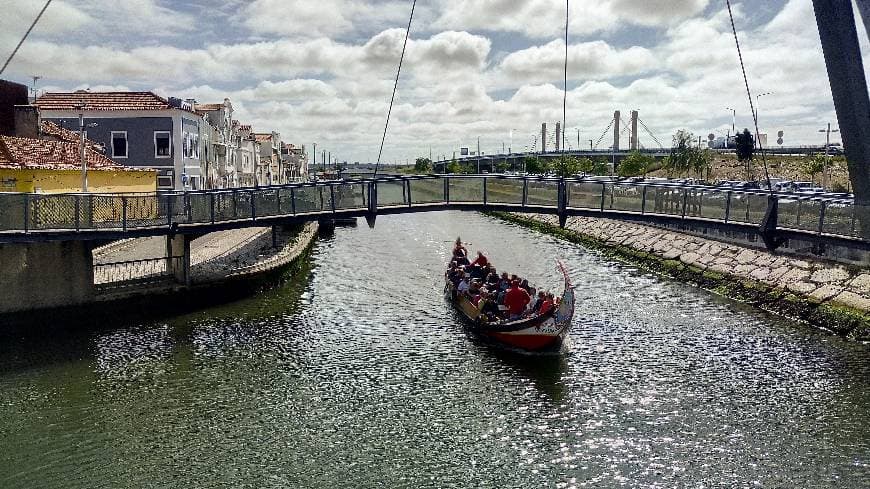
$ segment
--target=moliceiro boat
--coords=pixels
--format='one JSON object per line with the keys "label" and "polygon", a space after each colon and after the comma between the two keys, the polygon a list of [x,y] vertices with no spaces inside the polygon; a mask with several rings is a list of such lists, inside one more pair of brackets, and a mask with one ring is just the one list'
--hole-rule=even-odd
{"label": "moliceiro boat", "polygon": [[[545,295],[542,308],[526,292],[525,297],[533,300],[527,304],[522,301],[523,294],[515,281],[506,289],[491,278],[481,277],[479,268],[488,269],[488,261],[481,253],[472,265],[455,253],[454,257],[445,276],[445,297],[468,322],[472,332],[481,338],[502,347],[524,353],[560,353],[570,331],[574,312],[575,296],[568,274],[563,265],[557,262],[558,267],[564,278],[564,290],[560,299],[549,301]],[[515,299],[518,295],[520,299],[519,305]],[[462,246],[457,239],[457,248]],[[479,265],[483,257],[483,268]],[[529,307],[534,304],[539,307]]]}

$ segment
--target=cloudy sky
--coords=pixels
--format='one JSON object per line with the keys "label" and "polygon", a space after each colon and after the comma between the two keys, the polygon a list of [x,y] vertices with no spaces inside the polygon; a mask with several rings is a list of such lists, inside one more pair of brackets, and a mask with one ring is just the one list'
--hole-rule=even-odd
{"label": "cloudy sky", "polygon": [[[3,77],[30,85],[31,75],[41,75],[40,89],[152,90],[162,95],[216,102],[228,96],[237,110],[237,118],[260,131],[279,130],[286,141],[329,150],[342,161],[375,161],[412,1],[400,0],[243,0],[170,2],[163,0],[55,0]],[[554,123],[562,118],[562,71],[564,51],[564,2],[553,0],[420,0],[417,7],[383,159],[390,163],[430,154],[451,156],[458,146],[476,146],[478,137],[484,153],[499,152],[512,141],[514,151],[525,151],[534,144],[542,122]],[[698,135],[724,135],[731,128],[731,107],[736,108],[738,129],[752,122],[724,0],[571,0],[567,114],[569,145],[597,143],[616,110],[640,110],[640,118],[652,134],[667,147],[676,129],[687,129]],[[734,1],[736,21],[753,94],[771,93],[760,98],[761,132],[785,131],[785,144],[821,144],[825,139],[817,130],[836,119],[810,0]],[[40,0],[0,0],[0,56],[4,61],[44,3]],[[642,130],[640,140],[644,147],[658,147],[652,135]],[[869,53],[866,35],[861,27],[862,48]],[[610,146],[605,136],[599,148]]]}

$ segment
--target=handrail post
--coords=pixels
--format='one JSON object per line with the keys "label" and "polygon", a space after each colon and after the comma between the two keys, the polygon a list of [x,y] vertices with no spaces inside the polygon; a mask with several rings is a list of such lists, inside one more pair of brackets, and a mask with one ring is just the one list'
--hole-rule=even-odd
{"label": "handrail post", "polygon": [[24,216],[23,214],[24,231],[25,233],[29,232],[29,201],[30,201],[29,197],[30,193],[24,193],[24,204],[23,208]]}
{"label": "handrail post", "polygon": [[689,189],[684,189],[683,192],[682,213],[682,219],[685,219],[687,210],[688,190]]}
{"label": "handrail post", "polygon": [[125,232],[127,231],[127,199],[126,195],[121,197],[122,207],[122,231]]}
{"label": "handrail post", "polygon": [[823,234],[824,228],[824,223],[826,216],[826,209],[827,205],[826,201],[821,201],[821,205],[818,228],[818,233],[819,235]]}
{"label": "handrail post", "polygon": [[407,188],[408,207],[411,207],[413,204],[413,202],[411,190],[411,180],[406,178],[405,181]]}
{"label": "handrail post", "polygon": [[333,214],[335,214],[336,210],[335,202],[334,185],[330,184],[329,188],[330,190],[331,209]]}
{"label": "handrail post", "polygon": [[730,218],[731,206],[732,202],[731,197],[732,199],[732,192],[728,191],[726,195],[727,195],[726,199],[725,216],[724,222],[727,224],[729,222]]}
{"label": "handrail post", "polygon": [[[174,194],[167,194],[166,206],[167,212],[167,226],[170,227],[172,226],[172,219],[174,199]],[[91,212],[93,208],[93,202],[91,198]]]}
{"label": "handrail post", "polygon": [[602,189],[600,199],[600,210],[603,214],[604,210],[604,206],[606,190],[606,184],[602,182],[601,185],[602,185]]}
{"label": "handrail post", "polygon": [[483,180],[483,205],[486,206],[488,201],[487,188],[488,177],[484,177]]}
{"label": "handrail post", "polygon": [[192,208],[190,198],[190,194],[185,191],[184,195],[184,199],[185,211],[187,218],[187,222],[190,223],[193,221],[192,216]]}
{"label": "handrail post", "polygon": [[641,213],[643,216],[645,214],[645,210],[647,191],[648,186],[643,186],[642,194],[642,198]]}
{"label": "handrail post", "polygon": [[526,207],[527,206],[528,198],[528,177],[524,176],[523,179],[523,186],[522,203],[522,207]]}
{"label": "handrail post", "polygon": [[800,229],[801,211],[801,206],[802,202],[799,197],[797,200],[796,221],[796,225],[795,223],[796,228]]}
{"label": "handrail post", "polygon": [[449,205],[450,201],[449,184],[449,177],[443,177],[444,193],[444,202]]}
{"label": "handrail post", "polygon": [[276,215],[281,215],[281,187],[279,187],[275,190],[276,202]]}
{"label": "handrail post", "polygon": [[80,231],[81,224],[80,220],[81,202],[81,195],[76,194],[75,197],[75,215],[76,213],[75,221],[75,225],[76,233]]}
{"label": "handrail post", "polygon": [[291,194],[291,210],[293,215],[295,216],[296,214],[295,190],[295,189],[296,188],[292,187],[290,188]]}
{"label": "handrail post", "polygon": [[557,198],[557,210],[560,227],[564,229],[567,222],[567,203],[568,199],[567,192],[567,187],[563,176],[561,177],[558,183]]}
{"label": "handrail post", "polygon": [[851,216],[851,220],[850,235],[854,236],[856,231],[856,205],[853,200],[853,202],[851,208],[852,209]]}
{"label": "handrail post", "polygon": [[215,195],[214,193],[210,193],[210,218],[211,224],[215,224]]}
{"label": "handrail post", "polygon": [[256,221],[256,213],[255,198],[255,194],[253,190],[249,191],[250,198],[251,221]]}

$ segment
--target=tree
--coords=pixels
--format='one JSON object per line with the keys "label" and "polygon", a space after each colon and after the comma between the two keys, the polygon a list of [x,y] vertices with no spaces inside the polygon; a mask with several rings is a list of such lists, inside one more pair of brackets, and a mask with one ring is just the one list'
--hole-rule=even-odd
{"label": "tree", "polygon": [[456,159],[452,159],[447,165],[447,173],[457,174],[463,172],[461,165],[458,163]]}
{"label": "tree", "polygon": [[539,158],[535,156],[527,156],[524,160],[526,172],[530,174],[541,174],[545,173],[550,170],[550,164],[546,161]]}
{"label": "tree", "polygon": [[641,175],[645,175],[649,170],[650,166],[655,162],[655,158],[651,156],[642,154],[638,151],[632,151],[618,166],[618,175],[622,177],[628,177]]}
{"label": "tree", "polygon": [[605,158],[600,158],[594,161],[592,170],[590,174],[597,175],[608,175],[610,171],[609,163]]}
{"label": "tree", "polygon": [[699,179],[704,179],[709,180],[709,175],[712,167],[713,155],[712,151],[707,148],[693,148],[693,153],[691,161],[691,167],[694,171]]}
{"label": "tree", "polygon": [[430,173],[432,168],[432,161],[428,158],[422,157],[418,157],[415,162],[414,168],[415,172],[421,174]]}
{"label": "tree", "polygon": [[557,158],[553,164],[553,168],[556,174],[561,177],[571,177],[581,172],[579,163],[577,159],[568,155],[564,155]]}
{"label": "tree", "polygon": [[804,173],[810,177],[811,181],[814,181],[814,176],[825,171],[826,165],[826,159],[824,155],[818,155],[807,159],[802,163],[801,168]]}
{"label": "tree", "polygon": [[664,164],[669,176],[684,174],[689,172],[692,168],[695,156],[691,144],[694,138],[693,134],[683,130],[679,130],[673,137],[672,147],[671,151]]}
{"label": "tree", "polygon": [[746,164],[745,168],[747,176],[747,179],[751,179],[751,163],[753,159],[755,147],[755,142],[753,137],[749,130],[746,127],[743,132],[736,135],[735,139],[737,160]]}
{"label": "tree", "polygon": [[592,173],[595,166],[595,164],[590,158],[585,157],[577,159],[578,167],[579,171],[588,174]]}
{"label": "tree", "polygon": [[497,172],[502,173],[506,172],[510,169],[511,165],[506,162],[502,161],[496,163],[495,167]]}

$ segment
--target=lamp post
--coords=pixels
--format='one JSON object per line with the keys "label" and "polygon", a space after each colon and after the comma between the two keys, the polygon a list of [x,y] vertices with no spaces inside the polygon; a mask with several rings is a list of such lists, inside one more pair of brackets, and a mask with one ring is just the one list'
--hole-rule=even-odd
{"label": "lamp post", "polygon": [[85,139],[84,135],[85,129],[83,113],[83,109],[80,109],[79,114],[79,119],[80,151],[80,157],[82,174],[81,181],[82,193],[88,192],[87,165],[85,155]]}
{"label": "lamp post", "polygon": [[[731,112],[732,114],[732,127],[731,134],[736,134],[736,111],[734,108],[726,107],[725,109]],[[726,140],[726,147],[727,145],[727,138]]]}
{"label": "lamp post", "polygon": [[756,95],[755,116],[756,121],[756,125],[758,123],[759,113],[759,108],[760,98],[764,96],[771,95],[772,95],[772,92],[764,92],[766,93],[761,93]]}
{"label": "lamp post", "polygon": [[829,185],[831,178],[829,174],[830,167],[829,162],[830,138],[831,132],[838,133],[840,129],[831,129],[831,125],[829,122],[826,129],[821,129],[817,132],[826,133],[826,140],[824,156],[825,160],[824,159],[825,164],[823,172],[823,176]]}

